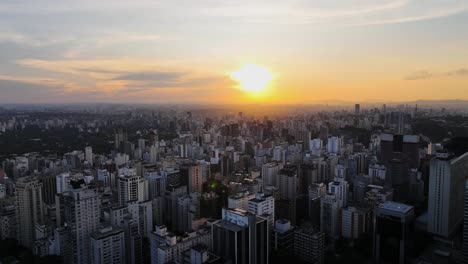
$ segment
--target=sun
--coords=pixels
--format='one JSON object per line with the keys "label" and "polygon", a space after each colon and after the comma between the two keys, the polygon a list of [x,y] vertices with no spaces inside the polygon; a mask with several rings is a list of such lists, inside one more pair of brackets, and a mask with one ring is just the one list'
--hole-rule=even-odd
{"label": "sun", "polygon": [[256,94],[262,92],[266,89],[268,84],[273,78],[273,76],[267,68],[258,65],[252,64],[246,64],[237,70],[231,73],[231,78],[240,83],[239,88],[250,93]]}

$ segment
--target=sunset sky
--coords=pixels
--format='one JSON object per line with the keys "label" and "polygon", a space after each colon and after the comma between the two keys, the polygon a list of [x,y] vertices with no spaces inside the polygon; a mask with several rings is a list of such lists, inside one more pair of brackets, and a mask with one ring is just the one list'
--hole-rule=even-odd
{"label": "sunset sky", "polygon": [[[442,0],[290,0],[286,1],[266,0],[257,1],[239,0],[144,0],[140,1],[108,0],[60,0],[1,0],[0,5],[0,103],[124,102],[139,103],[309,103],[325,100],[341,100],[361,102],[376,101],[401,101],[421,99],[468,99],[468,1]],[[232,79],[232,73],[246,65],[254,64],[266,68],[273,77],[261,95],[240,89],[238,81]]]}

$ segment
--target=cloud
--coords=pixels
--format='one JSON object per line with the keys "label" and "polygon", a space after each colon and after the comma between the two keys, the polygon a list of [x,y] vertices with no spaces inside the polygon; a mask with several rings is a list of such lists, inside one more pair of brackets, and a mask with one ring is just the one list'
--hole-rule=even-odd
{"label": "cloud", "polygon": [[141,81],[155,81],[172,82],[177,81],[184,77],[187,73],[183,72],[137,72],[133,73],[130,73],[121,75],[113,79],[116,80],[120,80]]}
{"label": "cloud", "polygon": [[468,69],[466,68],[462,68],[452,71],[448,72],[447,75],[450,76],[468,76]]}
{"label": "cloud", "polygon": [[0,76],[0,91],[1,95],[0,100],[1,103],[12,102],[18,103],[45,102],[51,102],[57,100],[64,100],[65,88],[63,87],[57,86],[58,84],[52,80],[37,80],[37,82],[33,82],[29,80],[24,80],[6,79]]}
{"label": "cloud", "polygon": [[433,77],[433,75],[431,72],[424,70],[420,71],[414,72],[404,77],[404,80],[422,80],[429,79]]}
{"label": "cloud", "polygon": [[466,68],[460,68],[458,69],[441,73],[426,71],[428,70],[423,70],[415,72],[412,73],[404,77],[404,80],[423,80],[432,78],[453,77],[467,77],[468,75],[468,69]]}
{"label": "cloud", "polygon": [[197,88],[205,86],[209,86],[217,83],[225,85],[232,86],[232,83],[227,76],[218,76],[214,75],[202,76],[193,76],[193,73],[187,72],[176,72],[154,71],[149,72],[135,72],[122,74],[112,79],[115,80],[127,81],[129,89],[139,89],[141,90],[159,88]]}
{"label": "cloud", "polygon": [[232,22],[234,18],[236,22],[282,24],[308,24],[337,22],[342,25],[368,25],[401,23],[426,20],[453,15],[467,10],[468,5],[467,1],[451,1],[429,0],[422,1],[408,0],[352,0],[342,1],[320,0],[296,0],[282,1],[260,0],[255,1],[247,0],[228,1],[208,0],[200,0],[194,5],[192,0],[153,1],[149,0],[130,1],[126,0],[112,0],[93,1],[89,0],[75,1],[54,1],[50,0],[38,1],[14,0],[16,1],[0,1],[0,13],[26,15],[44,14],[48,15],[69,14],[73,13],[95,15],[113,13],[120,16],[134,12],[141,14],[154,13],[158,18],[170,18],[176,24],[189,19],[202,17],[220,19],[227,18]]}

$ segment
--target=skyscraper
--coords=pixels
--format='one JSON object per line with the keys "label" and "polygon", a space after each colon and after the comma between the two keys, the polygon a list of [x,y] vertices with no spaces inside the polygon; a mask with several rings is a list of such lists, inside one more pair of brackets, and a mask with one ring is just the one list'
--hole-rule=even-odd
{"label": "skyscraper", "polygon": [[16,184],[16,209],[18,224],[18,240],[20,244],[27,247],[31,247],[36,238],[36,232],[35,227],[37,223],[42,223],[44,219],[44,211],[42,197],[42,184],[37,180],[31,177],[19,178]]}
{"label": "skyscraper", "polygon": [[468,263],[468,181],[467,179],[465,183],[464,202],[464,213],[463,232],[463,246],[462,251],[463,255],[464,263]]}
{"label": "skyscraper", "polygon": [[305,262],[309,263],[324,264],[325,240],[325,234],[319,231],[314,230],[311,228],[297,228],[294,232],[294,255]]}
{"label": "skyscraper", "polygon": [[411,248],[412,242],[411,238],[412,234],[412,224],[414,217],[414,207],[409,205],[393,202],[385,202],[375,209],[374,216],[373,254],[377,263],[397,263],[401,264],[408,263],[407,256]]}
{"label": "skyscraper", "polygon": [[338,202],[340,207],[345,207],[348,205],[347,204],[349,185],[346,181],[333,181],[328,184],[328,193],[334,194]]}
{"label": "skyscraper", "polygon": [[446,151],[438,151],[430,163],[429,189],[428,200],[428,231],[434,234],[445,237],[450,237],[461,223],[463,218],[464,185],[468,175],[468,152],[458,157]]}
{"label": "skyscraper", "polygon": [[86,148],[85,146],[85,159],[88,163],[89,164],[92,166],[93,166],[93,151],[91,146],[87,146]]}
{"label": "skyscraper", "polygon": [[125,243],[124,232],[121,228],[109,226],[110,227],[101,228],[94,232],[90,234],[91,244],[91,252],[92,258],[90,263],[95,264],[107,264],[105,263],[121,264],[125,263]]}
{"label": "skyscraper", "polygon": [[188,172],[188,189],[189,193],[196,192],[201,193],[202,191],[203,177],[203,170],[202,165],[197,164],[193,164],[189,167]]}
{"label": "skyscraper", "polygon": [[80,264],[91,263],[92,258],[91,247],[90,234],[98,230],[100,221],[100,199],[97,189],[90,187],[85,187],[77,189],[73,189],[67,192],[65,196],[65,222],[68,227],[70,241],[63,241],[68,244],[67,254],[64,254],[65,258],[65,262],[69,263]]}
{"label": "skyscraper", "polygon": [[269,185],[278,186],[277,183],[279,180],[277,179],[280,168],[279,164],[276,162],[270,162],[272,163],[267,163],[262,165],[262,177],[264,186]]}
{"label": "skyscraper", "polygon": [[340,235],[341,227],[341,215],[340,204],[337,198],[332,194],[326,194],[321,200],[321,210],[320,215],[321,217],[320,230],[325,233],[328,237],[332,238],[336,238]]}
{"label": "skyscraper", "polygon": [[148,180],[138,176],[134,175],[127,176],[120,176],[118,180],[118,188],[119,188],[118,192],[119,204],[124,206],[126,202],[134,200],[143,201],[148,200],[149,196],[148,191]]}
{"label": "skyscraper", "polygon": [[212,224],[212,247],[214,252],[218,255],[226,259],[231,260],[233,264],[265,264],[269,263],[269,240],[270,232],[266,218],[259,217],[240,209],[223,209],[223,219]]}
{"label": "skyscraper", "polygon": [[360,104],[355,104],[355,114],[358,115],[360,114]]}

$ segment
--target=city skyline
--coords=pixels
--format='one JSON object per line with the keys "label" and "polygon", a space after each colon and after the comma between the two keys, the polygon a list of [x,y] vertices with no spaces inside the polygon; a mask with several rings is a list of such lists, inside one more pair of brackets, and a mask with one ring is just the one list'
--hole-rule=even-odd
{"label": "city skyline", "polygon": [[[282,2],[260,1],[236,1],[224,2],[205,0],[194,5],[184,1],[122,1],[93,2],[11,1],[0,3],[0,93],[0,103],[128,103],[241,104],[245,103],[278,104],[302,104],[338,100],[362,102],[396,102],[422,100],[468,99],[467,35],[462,33],[468,21],[468,3],[460,1],[413,1],[409,0],[369,1],[294,1]],[[259,94],[241,89],[242,83],[232,75],[247,66],[254,65],[267,70],[266,89]]]}

